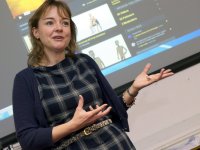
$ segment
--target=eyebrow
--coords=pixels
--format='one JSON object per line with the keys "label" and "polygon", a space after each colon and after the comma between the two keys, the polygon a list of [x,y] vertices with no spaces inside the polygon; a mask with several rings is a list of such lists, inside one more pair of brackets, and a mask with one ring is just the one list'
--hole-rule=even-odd
{"label": "eyebrow", "polygon": [[[41,20],[55,20],[55,18],[51,17],[48,17],[43,19]],[[69,20],[71,19],[67,17],[65,18],[61,18],[64,20]]]}

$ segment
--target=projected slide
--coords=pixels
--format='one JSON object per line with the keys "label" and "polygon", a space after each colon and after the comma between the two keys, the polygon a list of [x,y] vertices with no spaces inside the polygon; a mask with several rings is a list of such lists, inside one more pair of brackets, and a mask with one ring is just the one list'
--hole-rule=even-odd
{"label": "projected slide", "polygon": [[[78,31],[77,36],[77,41],[80,49],[77,51],[89,54],[90,50],[90,55],[94,55],[96,61],[99,65],[105,75],[109,75],[134,64],[174,48],[175,47],[185,43],[200,36],[199,30],[199,26],[195,26],[189,29],[182,21],[182,24],[177,23],[172,13],[183,13],[184,10],[173,10],[169,13],[166,3],[170,3],[170,5],[176,5],[172,2],[166,2],[163,0],[131,0],[117,1],[113,0],[109,1],[104,0],[100,1],[83,0],[83,1],[74,0],[72,1],[66,1],[71,8],[73,16],[72,20],[75,22]],[[28,20],[31,14],[43,1],[43,0],[32,1],[34,7],[26,7],[26,1],[22,0],[14,1],[16,0],[7,0],[7,2],[19,29],[23,40],[27,48],[27,51],[30,52],[32,47],[28,35]],[[106,58],[105,54],[109,54],[112,53],[113,59]],[[118,44],[118,50],[115,50],[113,43]],[[184,5],[188,5],[189,1],[183,1]],[[120,39],[115,38],[120,35]],[[124,45],[123,49],[120,44]],[[18,5],[13,5],[14,3]]]}
{"label": "projected slide", "polygon": [[[76,0],[66,0],[72,11],[73,16],[72,19],[75,23],[77,27],[77,41],[80,49],[77,51],[89,54],[90,56],[94,58],[101,69],[104,75],[109,75],[134,64],[174,48],[189,41],[200,37],[199,29],[199,25],[189,27],[184,20],[184,15],[182,20],[177,21],[174,17],[174,13],[183,15],[184,9],[176,9],[168,10],[178,2],[166,2],[163,0],[135,0],[131,1],[129,0],[119,1],[113,0],[109,1],[103,0],[99,1],[85,0],[80,1]],[[44,0],[32,0],[29,4],[24,0],[7,0],[7,3],[19,29],[23,40],[27,48],[27,51],[30,52],[32,47],[28,35],[28,20],[32,13]],[[193,2],[183,1],[181,5],[187,5]],[[108,59],[106,54],[112,54],[113,57]],[[191,12],[191,14],[188,13],[189,17],[196,15]],[[117,49],[112,45],[118,45]],[[116,39],[118,35],[120,39]],[[29,6],[30,6],[31,3],[31,8],[25,6]]]}
{"label": "projected slide", "polygon": [[[138,68],[134,68],[134,65],[149,61],[150,59],[156,62],[155,69],[160,69],[159,67],[168,65],[179,60],[196,53],[198,48],[200,47],[200,28],[199,9],[197,8],[200,2],[196,0],[173,0],[169,1],[163,0],[97,0],[63,0],[67,2],[71,9],[72,13],[72,18],[77,26],[77,41],[80,49],[76,52],[81,52],[89,55],[96,61],[103,73],[108,79],[111,84],[114,88],[122,85],[130,81],[128,74],[132,74],[133,70],[136,72]],[[33,12],[45,1],[43,0],[7,0],[3,3],[6,3],[13,20],[16,22],[16,28],[20,33],[19,37],[24,43],[29,53],[32,48],[29,36],[28,21]],[[3,109],[1,112],[0,120],[8,119],[8,113],[12,117],[12,113],[6,111],[12,107],[8,107],[8,109]],[[123,76],[123,80],[117,80]],[[111,78],[113,74],[116,78]],[[190,11],[185,12],[188,8]],[[183,48],[187,46],[187,50]]]}

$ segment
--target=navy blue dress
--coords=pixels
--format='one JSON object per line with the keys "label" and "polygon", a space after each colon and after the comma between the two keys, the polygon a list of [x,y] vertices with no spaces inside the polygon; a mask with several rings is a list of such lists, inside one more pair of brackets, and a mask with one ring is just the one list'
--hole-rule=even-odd
{"label": "navy blue dress", "polygon": [[[95,71],[87,66],[86,59],[80,55],[76,57],[68,57],[59,63],[53,66],[49,67],[34,67],[34,73],[37,78],[40,97],[48,122],[50,126],[55,126],[67,122],[72,119],[73,115],[78,104],[79,95],[82,95],[84,99],[84,109],[87,111],[90,105],[94,107],[96,104],[101,105],[105,102],[101,99],[102,95],[101,90],[98,84],[98,82],[95,76]],[[112,123],[101,128],[89,135],[81,138],[78,141],[74,142],[66,147],[61,147],[66,140],[80,132],[80,130],[67,136],[55,144],[56,146],[51,149],[61,148],[65,150],[115,150],[136,150],[126,133],[119,128],[117,124]],[[113,119],[111,115],[108,115],[96,122],[98,122],[109,118]]]}

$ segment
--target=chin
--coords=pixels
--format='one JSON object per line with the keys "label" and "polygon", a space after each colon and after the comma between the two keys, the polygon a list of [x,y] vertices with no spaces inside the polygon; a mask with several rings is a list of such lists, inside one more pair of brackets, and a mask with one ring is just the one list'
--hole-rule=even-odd
{"label": "chin", "polygon": [[65,51],[65,48],[63,47],[53,47],[52,49],[56,52],[61,52]]}

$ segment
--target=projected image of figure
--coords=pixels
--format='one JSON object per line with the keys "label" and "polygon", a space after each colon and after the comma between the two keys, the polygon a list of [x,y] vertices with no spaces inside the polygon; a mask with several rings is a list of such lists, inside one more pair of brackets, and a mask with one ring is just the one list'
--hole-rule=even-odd
{"label": "projected image of figure", "polygon": [[102,28],[99,21],[94,15],[90,14],[89,13],[90,23],[90,29],[92,33],[92,34],[97,33],[103,30],[102,29]]}
{"label": "projected image of figure", "polygon": [[74,52],[77,48],[76,35],[76,28],[71,16],[71,12],[67,4],[61,0],[47,0],[37,9],[29,20],[30,36],[32,45],[32,49],[28,56],[28,67],[16,74],[13,87],[13,112],[17,138],[23,150],[48,150],[52,149],[61,150],[89,150],[93,149],[118,150],[135,150],[134,145],[126,133],[129,129],[127,111],[135,102],[135,98],[141,89],[155,82],[172,75],[171,69],[162,69],[159,73],[148,75],[151,65],[147,64],[143,70],[136,78],[132,84],[128,88],[124,90],[123,94],[118,96],[113,89],[102,73],[96,62],[92,58],[85,54]]}
{"label": "projected image of figure", "polygon": [[116,40],[115,43],[117,47],[116,48],[117,52],[117,56],[119,60],[124,60],[126,57],[125,56],[128,50],[124,47],[125,46],[120,45],[118,40]]}
{"label": "projected image of figure", "polygon": [[[77,32],[78,30],[77,39],[78,42],[89,37],[107,30],[113,28],[117,26],[117,24],[109,6],[106,2],[105,4],[98,6],[99,7],[92,8],[86,11],[78,13],[77,15],[73,16],[72,20],[73,20],[75,24],[76,22]],[[103,15],[103,13],[105,14],[107,15]]]}
{"label": "projected image of figure", "polygon": [[91,50],[90,49],[89,54],[95,61],[98,65],[100,69],[102,69],[106,66],[105,65],[101,59],[100,57],[96,57],[94,51]]}

